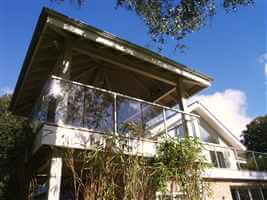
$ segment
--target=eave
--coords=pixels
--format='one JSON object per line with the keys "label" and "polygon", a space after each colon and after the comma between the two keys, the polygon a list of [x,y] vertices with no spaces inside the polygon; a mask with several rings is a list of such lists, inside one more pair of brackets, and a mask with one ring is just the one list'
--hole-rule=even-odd
{"label": "eave", "polygon": [[[156,82],[162,83],[165,93],[161,94],[152,99],[145,99],[153,102],[161,100],[166,103],[167,94],[174,99],[176,98],[175,89],[179,77],[183,79],[183,83],[187,86],[187,97],[191,96],[211,85],[212,78],[195,71],[185,66],[160,55],[154,52],[119,38],[111,34],[93,27],[81,22],[68,17],[46,8],[44,8],[41,14],[30,44],[15,90],[10,106],[10,110],[19,115],[30,116],[30,107],[33,105],[40,94],[42,88],[51,74],[56,61],[54,58],[58,57],[61,52],[61,47],[59,44],[64,43],[64,39],[79,38],[78,40],[72,42],[72,47],[78,56],[86,56],[89,58],[95,58],[99,61],[113,65],[119,67],[124,70],[133,72],[138,75],[147,77],[146,84],[150,79]],[[114,55],[106,53],[101,54],[101,51],[94,52],[90,45],[83,45],[84,42],[95,45],[104,49],[108,49],[109,52],[114,52]],[[48,53],[42,53],[43,48],[47,45],[52,56],[42,58]],[[54,33],[48,44],[44,43],[46,34]],[[128,62],[120,62],[124,56]],[[43,58],[44,61],[43,67],[39,65]],[[118,58],[116,55],[122,55]],[[141,65],[137,65],[138,61]],[[78,73],[81,70],[77,69]]]}

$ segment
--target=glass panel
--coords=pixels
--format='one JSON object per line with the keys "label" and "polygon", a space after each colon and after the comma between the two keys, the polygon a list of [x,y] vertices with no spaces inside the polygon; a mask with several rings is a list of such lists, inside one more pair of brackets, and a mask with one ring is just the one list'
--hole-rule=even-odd
{"label": "glass panel", "polygon": [[210,155],[211,161],[214,167],[218,167],[217,159],[216,158],[215,151],[210,151]]}
{"label": "glass panel", "polygon": [[219,164],[220,168],[226,168],[226,165],[223,153],[221,152],[216,152],[217,154]]}
{"label": "glass panel", "polygon": [[262,190],[264,198],[265,199],[267,199],[267,188],[263,188]]}
{"label": "glass panel", "polygon": [[68,94],[75,90],[74,85],[68,82],[66,82],[58,80],[52,80],[50,83],[48,92],[44,98],[44,100],[47,104],[47,121],[53,123],[66,124],[68,104]]}
{"label": "glass panel", "polygon": [[45,85],[40,97],[37,101],[34,106],[33,113],[33,119],[39,120],[42,121],[47,121],[47,110],[48,104],[46,96],[47,96],[49,90],[49,86],[51,83],[50,79]]}
{"label": "glass panel", "polygon": [[169,137],[173,137],[182,138],[184,137],[184,124],[183,122],[181,113],[179,113],[175,111],[166,109],[166,116],[167,130],[167,134]]}
{"label": "glass panel", "polygon": [[219,144],[219,140],[216,132],[208,123],[203,120],[200,120],[199,122],[200,136],[200,140],[204,142],[210,143]]}
{"label": "glass panel", "polygon": [[72,90],[69,91],[68,94],[67,116],[66,124],[79,127],[83,127],[84,123],[84,104],[85,100],[84,95],[85,88],[81,86],[77,85],[73,85]]}
{"label": "glass panel", "polygon": [[240,200],[250,200],[249,194],[247,189],[245,188],[239,188],[239,190]]}
{"label": "glass panel", "polygon": [[250,189],[250,190],[252,197],[253,200],[262,200],[261,192],[259,188],[254,188]]}
{"label": "glass panel", "polygon": [[256,170],[256,167],[255,160],[254,160],[252,152],[238,151],[237,152],[238,158],[239,160],[240,168],[244,170]]}
{"label": "glass panel", "polygon": [[143,130],[142,118],[141,111],[141,103],[136,101],[131,100],[127,98],[121,97],[120,98],[118,95],[116,105],[117,103],[117,119],[118,133],[123,134],[121,135],[142,136],[144,135]]}
{"label": "glass panel", "polygon": [[254,153],[255,157],[258,167],[259,170],[262,171],[267,171],[267,154],[259,153]]}
{"label": "glass panel", "polygon": [[165,134],[165,129],[163,115],[163,109],[159,107],[148,104],[141,103],[141,117],[143,124],[144,133],[143,137],[151,139],[155,138],[164,132]]}
{"label": "glass panel", "polygon": [[46,115],[47,119],[46,118],[47,122],[49,122],[54,123],[56,119],[56,113],[57,103],[58,105],[57,99],[52,96],[51,96],[48,101],[47,104],[47,111]]}
{"label": "glass panel", "polygon": [[232,198],[234,200],[239,200],[238,196],[238,192],[237,189],[231,188],[231,192]]}
{"label": "glass panel", "polygon": [[85,92],[84,117],[84,127],[95,130],[95,131],[106,132],[113,132],[113,115],[114,99],[113,95],[92,89],[88,88],[85,88]]}

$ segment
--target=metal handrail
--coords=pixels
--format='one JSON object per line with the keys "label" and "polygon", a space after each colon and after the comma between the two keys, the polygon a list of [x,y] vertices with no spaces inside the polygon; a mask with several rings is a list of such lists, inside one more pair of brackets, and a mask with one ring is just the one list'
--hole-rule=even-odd
{"label": "metal handrail", "polygon": [[191,116],[198,118],[200,118],[200,116],[195,114],[189,113],[173,108],[169,108],[169,107],[158,104],[151,102],[140,99],[126,95],[104,89],[96,87],[89,85],[88,85],[74,81],[64,79],[60,77],[53,75],[52,74],[51,79],[54,79],[70,83],[76,85],[77,85],[88,88],[104,92],[105,93],[107,93],[119,96],[126,98],[143,103],[149,104],[154,106],[169,110],[175,111],[175,112]]}
{"label": "metal handrail", "polygon": [[219,148],[229,149],[238,151],[239,152],[244,152],[255,153],[262,154],[267,156],[267,153],[260,152],[248,150],[241,150],[237,148],[233,147],[227,147],[214,144],[203,142],[203,145],[211,146]]}

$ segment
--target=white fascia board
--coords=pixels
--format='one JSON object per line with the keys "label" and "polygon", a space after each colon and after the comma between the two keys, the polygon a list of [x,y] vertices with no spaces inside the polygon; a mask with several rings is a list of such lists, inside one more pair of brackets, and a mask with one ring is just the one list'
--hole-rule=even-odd
{"label": "white fascia board", "polygon": [[124,45],[122,45],[115,41],[110,38],[102,36],[96,33],[87,31],[72,25],[56,19],[51,17],[47,17],[47,23],[57,27],[64,30],[68,31],[85,38],[101,44],[115,49],[127,54],[131,55],[140,59],[151,63],[165,69],[173,72],[179,75],[195,81],[199,83],[205,87],[211,86],[211,82],[200,77],[187,71],[177,68],[177,67],[161,61],[147,54],[142,53],[135,50]]}
{"label": "white fascia board", "polygon": [[223,126],[221,122],[219,122],[217,118],[215,118],[211,113],[210,115],[210,111],[208,112],[206,107],[203,107],[202,103],[196,102],[189,106],[189,112],[193,112],[193,111],[197,112],[200,116],[201,117],[209,123],[220,135],[223,138],[230,144],[234,147],[244,151],[247,150],[245,146],[234,136],[233,135],[227,128]]}
{"label": "white fascia board", "polygon": [[[100,145],[105,145],[106,139],[109,136],[99,133],[97,133],[85,128],[77,128],[66,126],[58,126],[45,124],[39,131],[37,135],[33,152],[34,153],[43,145],[55,146],[58,147],[76,149],[90,150],[94,150]],[[124,136],[123,140],[129,142],[129,146],[132,147],[132,151],[125,151],[125,154],[130,154],[141,155],[147,157],[153,157],[156,152],[156,143],[148,140],[132,139],[125,137]]]}
{"label": "white fascia board", "polygon": [[252,171],[235,170],[227,169],[216,168],[212,168],[203,173],[203,177],[206,178],[216,179],[233,180],[248,180],[267,181],[267,174],[266,172]]}

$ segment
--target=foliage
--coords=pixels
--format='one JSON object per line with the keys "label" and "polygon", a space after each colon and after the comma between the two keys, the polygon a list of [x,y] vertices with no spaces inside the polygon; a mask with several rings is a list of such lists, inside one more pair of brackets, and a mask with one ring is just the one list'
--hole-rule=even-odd
{"label": "foliage", "polygon": [[[217,10],[222,4],[222,8],[228,12],[235,11],[239,8],[243,6],[247,6],[255,4],[255,0],[117,0],[117,7],[125,8],[130,11],[134,11],[137,15],[141,17],[147,26],[149,35],[151,36],[152,40],[161,45],[165,43],[170,38],[177,40],[177,47],[182,48],[185,46],[180,44],[180,40],[184,38],[187,35],[195,31],[197,31],[202,27],[206,25],[208,21],[211,17],[215,16]],[[78,5],[81,6],[88,0],[70,0]],[[60,2],[64,2],[64,0],[49,0],[51,1]]]}
{"label": "foliage", "polygon": [[7,110],[11,99],[11,95],[4,95],[0,97],[0,155],[0,199],[16,199],[20,198],[24,195],[26,195],[24,188],[25,178],[25,161],[28,149],[30,145],[32,136],[31,128],[28,125],[28,121],[20,117],[15,116]]}
{"label": "foliage", "polygon": [[244,130],[242,135],[243,137],[242,143],[248,148],[248,150],[267,153],[267,115],[264,116],[256,118],[247,125],[247,129],[245,131]]}
{"label": "foliage", "polygon": [[194,138],[186,137],[182,140],[167,140],[158,146],[157,153],[156,162],[159,166],[160,176],[158,177],[159,179],[160,190],[164,193],[166,190],[168,181],[171,180],[178,185],[179,189],[183,194],[183,200],[196,200],[203,199],[205,195],[210,195],[208,182],[207,184],[202,177],[203,174],[208,167],[210,167],[205,158],[201,154],[203,148],[199,140]]}
{"label": "foliage", "polygon": [[65,158],[65,164],[71,173],[72,177],[72,186],[74,193],[75,200],[78,200],[81,195],[84,200],[102,199],[106,200],[121,199],[138,199],[142,198],[147,199],[155,194],[153,187],[154,182],[153,179],[153,170],[145,166],[149,166],[150,160],[146,159],[142,156],[135,155],[131,156],[125,154],[124,147],[117,145],[121,142],[118,136],[106,137],[106,145],[100,145],[93,151],[82,151],[78,152],[73,150],[68,150],[64,152]]}
{"label": "foliage", "polygon": [[[169,183],[177,185],[180,190],[183,194],[183,199],[188,200],[198,200],[203,197],[203,193],[209,191],[209,185],[205,183],[201,175],[208,166],[209,166],[201,155],[201,145],[198,140],[189,137],[182,140],[166,140],[159,144],[157,150],[157,156],[153,158],[144,157],[142,154],[127,152],[125,147],[119,144],[124,140],[118,136],[108,136],[105,140],[105,144],[99,145],[94,151],[81,151],[67,150],[64,152],[65,158],[65,165],[72,177],[71,185],[74,191],[75,200],[79,199],[81,194],[85,200],[98,199],[110,200],[117,199],[155,199],[156,192],[159,191],[163,194],[174,192],[168,186]],[[67,181],[62,181],[67,185]]]}

